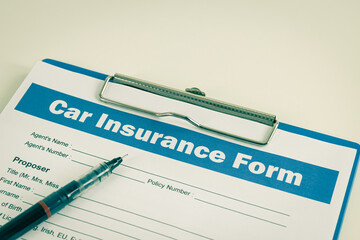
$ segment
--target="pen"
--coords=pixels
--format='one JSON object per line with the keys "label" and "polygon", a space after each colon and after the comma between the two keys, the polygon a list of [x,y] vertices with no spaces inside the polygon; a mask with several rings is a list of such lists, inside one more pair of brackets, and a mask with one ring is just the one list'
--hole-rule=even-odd
{"label": "pen", "polygon": [[16,239],[43,221],[50,217],[84,192],[85,190],[99,182],[110,175],[115,168],[120,165],[120,164],[126,155],[122,157],[118,157],[106,162],[101,163],[82,175],[76,180],[72,181],[63,187],[38,202],[22,213],[11,220],[0,228],[0,239]]}

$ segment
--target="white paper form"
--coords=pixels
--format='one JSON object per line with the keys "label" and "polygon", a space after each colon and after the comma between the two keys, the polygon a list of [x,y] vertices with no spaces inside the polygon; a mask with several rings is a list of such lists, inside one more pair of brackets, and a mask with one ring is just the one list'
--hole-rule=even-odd
{"label": "white paper form", "polygon": [[[155,119],[101,103],[96,96],[102,84],[103,75],[67,65],[47,60],[36,65],[0,116],[1,139],[0,196],[0,226],[45,196],[77,177],[99,162],[128,154],[123,163],[106,182],[94,188],[24,236],[23,239],[249,239],[337,239],[359,156],[359,145],[285,124],[280,125],[271,143],[264,147],[259,147],[198,131],[191,126],[169,120]],[[146,94],[140,96],[123,86],[111,86],[116,88],[123,97],[134,101],[157,102],[166,100]],[[186,103],[170,101],[172,106],[198,112],[197,107]],[[220,113],[218,120],[222,123]]]}

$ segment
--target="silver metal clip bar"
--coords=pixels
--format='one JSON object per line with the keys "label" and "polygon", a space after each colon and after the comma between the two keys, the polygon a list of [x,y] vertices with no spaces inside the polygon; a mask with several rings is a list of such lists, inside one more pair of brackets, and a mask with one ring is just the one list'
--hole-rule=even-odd
{"label": "silver metal clip bar", "polygon": [[[276,120],[276,116],[258,111],[238,106],[205,97],[205,96],[178,90],[142,80],[124,75],[120,74],[116,74],[113,76],[108,76],[105,80],[100,92],[99,97],[101,101],[125,108],[148,114],[157,117],[164,117],[169,116],[182,119],[199,128],[239,140],[260,145],[266,145],[270,141],[276,130],[279,122]],[[209,127],[202,124],[190,117],[185,115],[173,112],[156,112],[122,103],[118,101],[105,97],[105,93],[110,81],[139,89],[155,94],[169,98],[182,101],[209,109],[249,120],[258,122],[272,127],[271,132],[265,138],[263,141],[259,141],[247,138]],[[203,94],[200,90],[199,93]]]}

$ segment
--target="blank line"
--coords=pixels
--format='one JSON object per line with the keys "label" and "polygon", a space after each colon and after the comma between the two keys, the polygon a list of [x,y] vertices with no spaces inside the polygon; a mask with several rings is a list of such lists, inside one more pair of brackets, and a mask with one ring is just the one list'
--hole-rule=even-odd
{"label": "blank line", "polygon": [[58,214],[65,217],[85,223],[91,225],[101,228],[105,230],[107,230],[124,236],[134,239],[141,240],[137,238],[120,232],[116,231],[112,229],[107,228],[96,224],[92,223],[79,219],[72,217],[69,216],[61,213],[56,213]]}
{"label": "blank line", "polygon": [[193,234],[197,236],[212,240],[213,239],[196,233],[179,227],[174,225],[151,218],[137,213],[131,212],[131,211],[120,208],[104,203],[91,199],[81,196],[78,198],[86,199],[86,200],[94,202],[111,208],[129,213],[146,219],[150,220],[166,225],[183,231],[186,232]]}
{"label": "blank line", "polygon": [[287,216],[291,216],[289,214],[285,213],[275,210],[258,205],[248,202],[238,199],[228,196],[215,192],[199,187],[189,184],[176,180],[166,177],[156,174],[149,172],[136,168],[123,164],[122,166],[135,170],[142,172],[165,179],[172,181],[188,186],[204,191],[210,193],[223,197],[236,201],[249,205],[259,208],[276,213]]}
{"label": "blank line", "polygon": [[[120,174],[114,173],[112,174],[115,175],[129,179],[143,184],[146,182],[137,179],[125,176]],[[74,162],[85,166],[92,167],[94,166],[84,163],[74,160],[71,160]]]}
{"label": "blank line", "polygon": [[70,160],[72,161],[79,164],[90,167],[94,167],[91,165],[87,164],[74,160]]}
{"label": "blank line", "polygon": [[29,205],[33,205],[33,204],[25,201],[21,201],[24,203]]}
{"label": "blank line", "polygon": [[36,193],[33,194],[41,197],[45,197],[46,196]]}
{"label": "blank line", "polygon": [[72,149],[72,150],[86,155],[94,157],[100,159],[107,161],[109,160],[92,154],[81,151],[76,149]]}
{"label": "blank line", "polygon": [[140,180],[138,180],[134,178],[128,177],[120,174],[114,173],[112,174],[115,175],[129,179],[134,181],[138,181],[137,182],[145,184],[145,182]]}
{"label": "blank line", "polygon": [[176,238],[171,237],[151,230],[146,228],[144,228],[140,226],[123,221],[109,216],[105,215],[89,210],[72,205],[68,205],[74,208],[76,208],[93,214],[107,218],[112,220],[126,224],[143,230],[156,234],[172,239],[174,239],[176,240]]}
{"label": "blank line", "polygon": [[275,222],[258,217],[248,214],[232,209],[228,208],[212,203],[196,198],[193,198],[196,200],[210,205],[214,206],[230,211],[243,215],[260,220],[266,222],[283,227],[287,228],[286,227],[286,226]]}
{"label": "blank line", "polygon": [[103,239],[87,234],[82,232],[69,228],[63,226],[47,221],[44,222],[54,225],[58,227],[72,231],[86,236],[91,237],[95,239],[97,239],[101,240]]}

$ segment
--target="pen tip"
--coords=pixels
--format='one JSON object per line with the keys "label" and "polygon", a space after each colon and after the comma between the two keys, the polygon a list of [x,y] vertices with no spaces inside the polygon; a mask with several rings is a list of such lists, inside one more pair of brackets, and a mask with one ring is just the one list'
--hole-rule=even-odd
{"label": "pen tip", "polygon": [[118,157],[111,160],[106,163],[111,169],[111,171],[121,164],[121,162],[124,160],[122,159],[128,155],[128,154],[125,155],[121,157]]}

